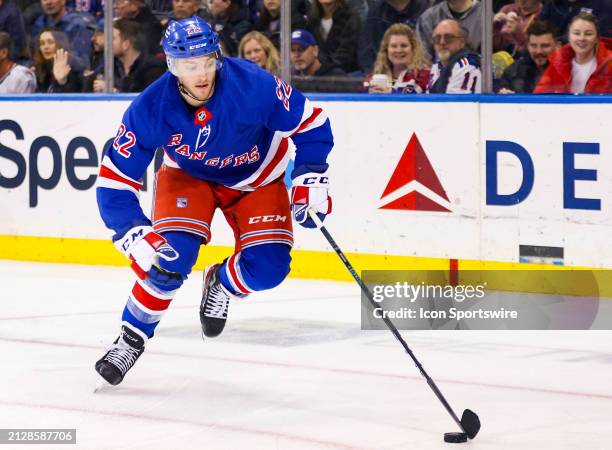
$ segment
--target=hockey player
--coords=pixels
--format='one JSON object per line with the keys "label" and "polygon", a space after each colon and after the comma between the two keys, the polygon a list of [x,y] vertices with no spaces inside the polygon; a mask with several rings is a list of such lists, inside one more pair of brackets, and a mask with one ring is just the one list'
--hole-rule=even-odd
{"label": "hockey player", "polygon": [[[103,157],[97,188],[99,210],[106,226],[114,232],[113,243],[129,260],[138,277],[123,311],[121,332],[106,354],[95,365],[96,371],[110,384],[117,385],[140,356],[176,292],[191,271],[201,247],[211,240],[210,226],[215,209],[220,209],[235,233],[235,252],[224,261],[205,269],[200,314],[203,335],[217,337],[224,329],[230,301],[247,297],[251,292],[269,289],[281,283],[288,274],[293,237],[291,217],[304,227],[315,227],[307,212],[312,207],[322,220],[331,210],[331,200],[328,195],[327,156],[333,145],[330,123],[321,109],[313,106],[302,94],[278,78],[246,60],[222,57],[218,36],[202,18],[195,16],[170,23],[162,40],[169,71],[140,94],[127,109],[115,139]],[[141,185],[140,180],[159,146],[164,148],[164,162],[157,175],[151,220],[142,212],[137,195]],[[283,177],[291,152],[291,142],[296,148],[291,205]]]}

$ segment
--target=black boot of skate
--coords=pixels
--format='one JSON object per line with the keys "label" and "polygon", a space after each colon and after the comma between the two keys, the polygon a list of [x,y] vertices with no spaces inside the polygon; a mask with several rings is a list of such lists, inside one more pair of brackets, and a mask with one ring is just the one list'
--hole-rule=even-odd
{"label": "black boot of skate", "polygon": [[227,318],[230,299],[236,297],[226,290],[221,284],[219,274],[220,264],[216,264],[206,268],[204,273],[203,292],[200,308],[200,319],[204,336],[209,337],[216,337],[223,331]]}
{"label": "black boot of skate", "polygon": [[102,378],[112,385],[118,385],[123,379],[126,374],[132,367],[140,356],[144,351],[145,339],[140,335],[125,325],[122,325],[120,335],[111,346],[107,353],[99,360],[95,363],[95,369]]}

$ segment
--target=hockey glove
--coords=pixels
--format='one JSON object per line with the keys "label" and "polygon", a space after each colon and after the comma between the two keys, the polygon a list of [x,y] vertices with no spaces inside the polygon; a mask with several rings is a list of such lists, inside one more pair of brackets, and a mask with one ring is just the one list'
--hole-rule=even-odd
{"label": "hockey glove", "polygon": [[293,184],[291,196],[292,211],[294,219],[297,223],[307,228],[315,228],[317,224],[308,216],[308,209],[311,208],[316,212],[319,218],[323,221],[326,215],[332,212],[332,203],[331,198],[328,193],[329,182],[328,177],[324,174],[310,172],[299,176],[293,179]]}
{"label": "hockey glove", "polygon": [[162,269],[158,266],[159,257],[169,262],[175,260],[180,256],[174,248],[169,245],[164,237],[154,231],[151,226],[136,226],[126,232],[122,238],[114,242],[115,247],[120,251],[128,258],[132,260],[131,267],[140,279],[145,280],[151,275],[155,279],[160,272],[170,274],[176,274]]}

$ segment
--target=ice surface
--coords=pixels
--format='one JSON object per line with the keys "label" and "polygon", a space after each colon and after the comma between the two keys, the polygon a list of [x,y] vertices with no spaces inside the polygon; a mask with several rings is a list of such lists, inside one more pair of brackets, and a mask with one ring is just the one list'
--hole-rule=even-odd
{"label": "ice surface", "polygon": [[93,393],[97,378],[92,366],[119,331],[119,316],[133,282],[130,269],[0,261],[0,428],[77,428],[77,445],[64,448],[103,449],[307,449],[348,448],[371,449],[436,449],[463,445],[473,449],[610,449],[612,440],[612,332],[422,331],[401,333],[460,416],[465,407],[478,413],[483,424],[479,437],[467,444],[444,444],[443,433],[457,428],[389,331],[360,331],[360,295],[356,284],[289,279],[279,288],[230,305],[228,326],[219,338],[203,341],[200,335],[198,314],[200,273],[193,274],[174,300],[145,353],[120,386]]}

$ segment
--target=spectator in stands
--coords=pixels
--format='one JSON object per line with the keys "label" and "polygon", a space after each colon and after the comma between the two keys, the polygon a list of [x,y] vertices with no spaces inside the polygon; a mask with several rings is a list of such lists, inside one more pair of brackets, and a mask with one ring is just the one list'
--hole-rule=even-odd
{"label": "spectator in stands", "polygon": [[447,19],[440,22],[435,28],[432,35],[437,62],[431,67],[431,75],[428,89],[428,93],[449,93],[458,94],[481,93],[480,55],[468,47],[467,43],[468,31],[462,27],[459,21],[452,19]]}
{"label": "spectator in stands", "polygon": [[90,26],[93,30],[92,43],[92,51],[89,63],[89,69],[84,70],[83,75],[83,92],[93,92],[93,82],[98,77],[103,77],[104,69],[104,23],[101,19],[96,25]]}
{"label": "spectator in stands", "polygon": [[265,70],[276,75],[280,75],[280,58],[277,50],[269,39],[263,34],[257,31],[251,31],[243,37],[239,45],[238,56],[249,60],[253,62]]}
{"label": "spectator in stands", "polygon": [[499,51],[492,54],[491,63],[491,67],[493,78],[493,85],[496,89],[497,84],[502,76],[504,71],[511,65],[515,62],[514,57],[505,51]]}
{"label": "spectator in stands", "polygon": [[68,37],[64,32],[55,30],[44,29],[36,41],[36,47],[34,55],[34,66],[37,82],[37,92],[52,93],[82,92],[82,72],[85,66],[85,62],[76,55],[71,52]]}
{"label": "spectator in stands", "polygon": [[247,7],[249,11],[249,20],[252,24],[256,24],[260,14],[261,9],[263,2],[262,0],[244,0]]}
{"label": "spectator in stands", "polygon": [[327,59],[337,62],[345,72],[353,72],[359,69],[357,61],[357,37],[360,31],[361,23],[359,16],[348,7],[344,0],[313,0],[307,19],[305,28],[316,38],[321,54],[321,59]]}
{"label": "spectator in stands", "polygon": [[542,4],[541,0],[517,0],[512,4],[504,6],[493,18],[493,49],[495,52],[500,51],[506,51],[512,55],[521,56],[526,53],[527,39],[527,29],[539,15],[542,9]]}
{"label": "spectator in stands", "polygon": [[368,14],[359,37],[358,50],[358,58],[359,66],[365,74],[371,70],[383,36],[386,30],[394,23],[404,23],[414,28],[417,20],[422,13],[429,7],[430,0],[376,0],[369,9]]}
{"label": "spectator in stands", "polygon": [[171,19],[175,20],[179,20],[197,15],[201,8],[201,0],[172,0],[172,14]]}
{"label": "spectator in stands", "polygon": [[368,0],[346,0],[346,3],[350,10],[354,12],[359,18],[360,26],[362,26],[366,19],[368,13],[370,1]]}
{"label": "spectator in stands", "polygon": [[393,24],[384,34],[374,67],[373,74],[369,75],[364,82],[364,86],[368,88],[369,93],[421,93],[426,91],[429,78],[431,64],[426,57],[416,34],[407,24]]}
{"label": "spectator in stands", "polygon": [[596,17],[591,14],[582,12],[573,18],[569,27],[569,43],[558,49],[549,56],[549,64],[541,78],[534,92],[539,93],[612,93],[612,39],[600,37],[598,23]]}
{"label": "spectator in stands", "polygon": [[[114,88],[116,92],[140,92],[162,75],[166,70],[166,64],[160,60],[149,55],[144,40],[144,36],[141,31],[138,23],[130,20],[118,19],[113,22],[113,44],[114,66]],[[96,79],[93,85],[94,92],[102,92],[104,88],[104,79]]]}
{"label": "spectator in stands", "polygon": [[82,61],[88,61],[91,53],[91,39],[93,32],[87,25],[93,23],[93,19],[90,15],[81,13],[69,12],[66,7],[66,0],[41,0],[41,5],[44,12],[34,22],[31,29],[31,35],[34,37],[39,36],[43,29],[57,29],[63,31],[68,38],[72,53],[72,58],[76,57]]}
{"label": "spectator in stands", "polygon": [[161,24],[153,14],[150,8],[144,2],[144,0],[114,0],[114,9],[116,18],[132,20],[138,23],[143,34],[147,50],[149,54],[154,55],[161,52],[161,48],[160,44],[162,33],[162,29]]}
{"label": "spectator in stands", "polygon": [[12,40],[9,34],[5,32],[0,32],[0,95],[5,94],[16,94],[31,93],[36,90],[36,79],[32,70],[16,63],[11,57]]}
{"label": "spectator in stands", "polygon": [[540,20],[545,20],[550,22],[558,28],[561,34],[563,43],[567,43],[567,36],[569,24],[573,17],[582,12],[586,12],[592,14],[598,18],[601,34],[604,37],[612,37],[612,2],[609,0],[547,0],[544,5],[539,17]]}
{"label": "spectator in stands", "polygon": [[15,4],[10,0],[0,0],[0,32],[7,32],[11,37],[13,48],[11,53],[17,61],[26,61],[29,57],[29,52],[27,46],[24,22],[21,13]]}
{"label": "spectator in stands", "polygon": [[172,0],[172,10],[170,16],[161,20],[161,23],[164,31],[170,20],[178,20],[190,17],[197,15],[200,10],[200,0]]}
{"label": "spectator in stands", "polygon": [[100,19],[104,17],[104,0],[66,0],[66,6],[67,10],[74,12],[90,15],[96,20]]}
{"label": "spectator in stands", "polygon": [[202,16],[220,36],[222,36],[228,48],[230,56],[236,55],[238,50],[239,43],[243,36],[253,28],[248,19],[249,13],[247,7],[241,4],[241,0],[209,0],[208,9],[202,13]]}
{"label": "spectator in stands", "polygon": [[104,22],[102,21],[93,27],[92,46],[92,54],[90,59],[90,63],[89,67],[94,70],[95,70],[101,67],[103,71],[104,59]]}
{"label": "spectator in stands", "polygon": [[[254,25],[255,30],[262,32],[274,45],[278,49],[280,49],[280,16],[281,0],[263,0],[260,12],[257,20]],[[292,0],[291,4],[292,8],[291,15],[291,26],[292,30],[304,28],[306,23],[305,14],[300,13],[298,2]]]}
{"label": "spectator in stands", "polygon": [[31,28],[34,22],[43,12],[40,0],[13,0],[16,5],[21,13],[24,21],[26,36],[27,36],[28,48],[30,51],[33,47],[33,43],[30,42],[32,34],[31,32]]}
{"label": "spectator in stands", "polygon": [[147,0],[147,4],[150,8],[154,16],[161,22],[169,16],[173,12],[174,6],[174,0]]}
{"label": "spectator in stands", "polygon": [[333,62],[329,61],[321,61],[319,58],[319,48],[315,39],[311,33],[303,29],[292,31],[291,40],[291,48],[290,57],[294,74],[302,76],[344,76],[345,74],[339,66]]}
{"label": "spectator in stands", "polygon": [[481,3],[477,0],[444,0],[430,8],[422,14],[417,23],[417,32],[420,39],[428,56],[433,60],[434,50],[434,45],[432,41],[433,30],[440,22],[446,19],[453,19],[459,22],[462,28],[467,31],[467,43],[472,49],[479,50],[481,42],[481,16],[482,12]]}
{"label": "spectator in stands", "polygon": [[548,65],[548,56],[557,49],[559,44],[558,37],[558,31],[553,25],[548,22],[540,21],[534,21],[527,30],[527,44],[528,56],[522,57],[504,71],[496,90],[501,94],[520,93],[532,93],[545,69]]}

